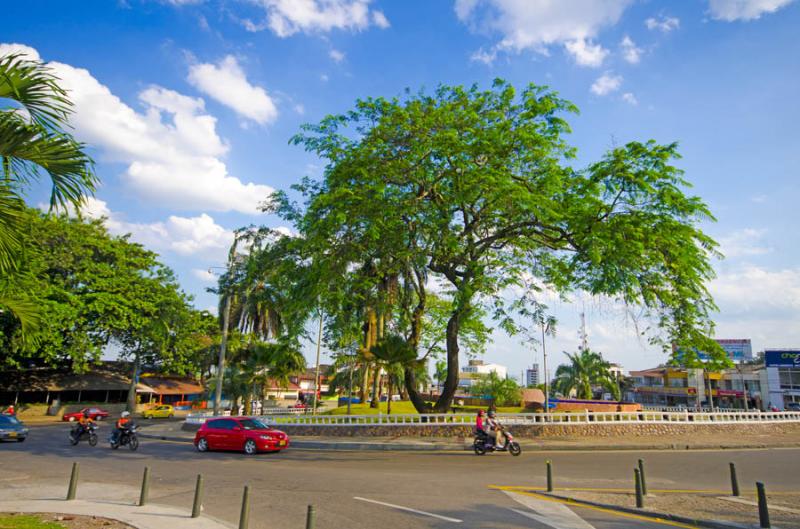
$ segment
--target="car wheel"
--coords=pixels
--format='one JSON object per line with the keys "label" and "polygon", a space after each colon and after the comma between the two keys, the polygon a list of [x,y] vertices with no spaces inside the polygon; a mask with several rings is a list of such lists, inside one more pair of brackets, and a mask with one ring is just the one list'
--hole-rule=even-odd
{"label": "car wheel", "polygon": [[204,438],[202,438],[198,440],[196,447],[199,452],[205,452],[209,449],[207,440]]}
{"label": "car wheel", "polygon": [[98,440],[96,434],[90,434],[89,438],[88,439],[88,444],[93,447],[97,445]]}
{"label": "car wheel", "polygon": [[22,438],[17,438],[17,442],[24,442],[26,438],[24,437]]}
{"label": "car wheel", "polygon": [[244,452],[248,455],[253,455],[257,453],[257,447],[255,441],[251,439],[248,439],[245,443],[244,448]]}

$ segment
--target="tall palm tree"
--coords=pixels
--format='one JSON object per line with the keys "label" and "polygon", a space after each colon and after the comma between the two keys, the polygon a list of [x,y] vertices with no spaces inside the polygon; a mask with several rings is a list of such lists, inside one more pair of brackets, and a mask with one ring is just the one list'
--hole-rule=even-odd
{"label": "tall palm tree", "polygon": [[371,348],[370,352],[374,355],[376,363],[376,376],[378,376],[382,368],[387,374],[388,390],[387,409],[387,413],[391,414],[391,408],[393,389],[396,385],[400,384],[403,378],[404,369],[417,361],[416,352],[412,346],[401,336],[393,334],[384,338]]}
{"label": "tall palm tree", "polygon": [[[85,153],[85,147],[66,131],[72,108],[67,92],[59,86],[58,79],[49,67],[40,62],[29,60],[19,53],[0,57],[0,275],[7,276],[25,267],[19,261],[21,253],[22,214],[25,207],[23,193],[32,181],[39,180],[45,173],[51,182],[50,208],[79,208],[87,195],[93,193],[97,182],[92,159]],[[32,329],[36,322],[36,310],[24,298],[10,294],[8,288],[0,289],[0,307],[14,312],[24,328]]]}
{"label": "tall palm tree", "polygon": [[620,396],[619,387],[614,377],[610,371],[610,363],[604,360],[600,353],[586,349],[574,354],[564,352],[570,360],[570,364],[563,364],[558,367],[555,374],[554,389],[564,395],[568,395],[575,389],[577,399],[592,399],[592,386],[602,386],[618,400]]}

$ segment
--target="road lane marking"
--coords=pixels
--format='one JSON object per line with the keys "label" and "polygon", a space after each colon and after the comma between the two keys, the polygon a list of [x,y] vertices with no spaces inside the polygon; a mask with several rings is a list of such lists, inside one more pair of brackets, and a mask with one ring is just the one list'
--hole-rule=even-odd
{"label": "road lane marking", "polygon": [[[747,505],[752,506],[758,506],[758,502],[751,501],[736,497],[724,496],[726,497],[718,497],[718,499]],[[800,514],[800,510],[790,508],[773,504],[769,504],[769,510],[775,510],[787,512],[796,514]]]}
{"label": "road lane marking", "polygon": [[701,529],[697,526],[664,519],[653,516],[645,516],[618,510],[580,503],[567,499],[552,497],[528,491],[517,491],[517,493],[530,496],[544,500],[563,504],[583,509],[588,509],[613,515],[620,517],[633,519],[650,523],[673,526],[685,529]]}
{"label": "road lane marking", "polygon": [[454,523],[461,523],[463,520],[448,517],[436,514],[418,510],[411,508],[397,505],[369,499],[361,497],[354,497],[355,500],[363,501],[388,507],[400,510],[431,517]]}
{"label": "road lane marking", "polygon": [[594,529],[594,527],[565,505],[558,503],[544,501],[534,497],[528,496],[513,492],[504,491],[510,498],[531,510],[527,511],[512,508],[511,510],[521,515],[535,520],[556,529]]}

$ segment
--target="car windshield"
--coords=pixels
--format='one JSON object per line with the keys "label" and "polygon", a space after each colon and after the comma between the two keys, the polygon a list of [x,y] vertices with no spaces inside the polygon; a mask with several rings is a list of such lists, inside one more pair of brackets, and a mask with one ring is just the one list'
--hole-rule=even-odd
{"label": "car windshield", "polygon": [[20,422],[17,418],[8,416],[0,416],[0,425],[13,425],[20,424]]}
{"label": "car windshield", "polygon": [[261,429],[266,429],[269,427],[257,419],[244,419],[239,422],[242,428],[246,430]]}

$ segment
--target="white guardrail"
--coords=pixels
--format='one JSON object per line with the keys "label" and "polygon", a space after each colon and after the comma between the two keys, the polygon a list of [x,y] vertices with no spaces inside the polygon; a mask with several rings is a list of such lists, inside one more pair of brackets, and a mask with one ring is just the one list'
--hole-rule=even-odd
{"label": "white guardrail", "polygon": [[[623,424],[650,423],[712,423],[719,424],[800,422],[800,412],[762,412],[758,411],[742,412],[697,412],[686,410],[674,412],[642,410],[633,412],[571,412],[498,414],[499,421],[506,425],[543,425],[608,423]],[[255,416],[267,424],[307,426],[414,426],[425,427],[445,425],[464,425],[471,426],[475,424],[475,414],[398,414],[386,415],[382,414],[368,415],[296,415],[280,413]],[[209,414],[193,414],[186,417],[186,424],[202,424],[212,416]]]}

